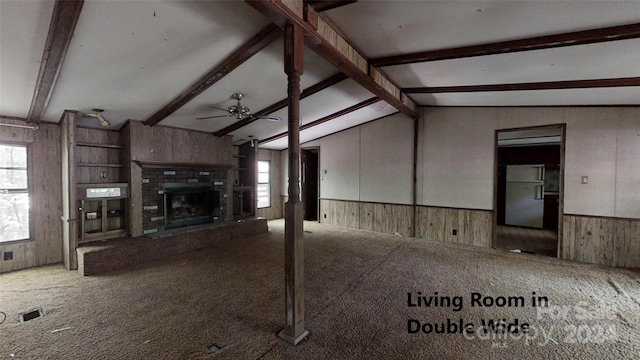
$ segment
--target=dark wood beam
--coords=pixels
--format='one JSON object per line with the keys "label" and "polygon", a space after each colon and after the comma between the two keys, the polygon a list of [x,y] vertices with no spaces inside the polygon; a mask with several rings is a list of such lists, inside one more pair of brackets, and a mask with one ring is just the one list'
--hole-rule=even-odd
{"label": "dark wood beam", "polygon": [[[283,99],[257,112],[253,113],[254,117],[249,117],[236,122],[222,129],[215,132],[214,135],[220,137],[228,134],[238,129],[248,125],[257,120],[256,116],[262,116],[271,114],[286,107],[289,99]],[[338,73],[318,83],[311,86],[303,91],[300,96],[300,99],[303,99],[340,82],[346,79],[348,77],[342,73]]]}
{"label": "dark wood beam", "polygon": [[640,24],[633,24],[573,32],[492,43],[454,48],[419,52],[370,59],[371,64],[378,67],[442,60],[509,53],[588,44],[636,38],[640,38]]}
{"label": "dark wood beam", "polygon": [[305,36],[305,44],[330,63],[378,97],[411,118],[419,118],[417,105],[408,97],[381,71],[370,65],[369,60],[363,55],[327,21],[321,16],[308,4],[304,4],[302,0],[279,1],[275,0],[244,0],[250,5],[277,24],[282,27],[289,23],[296,24],[304,30]]}
{"label": "dark wood beam", "polygon": [[143,121],[144,124],[151,126],[155,125],[180,108],[210,87],[272,42],[282,34],[281,30],[274,24],[270,24],[237,49],[188,88],[170,102],[147,119]]}
{"label": "dark wood beam", "polygon": [[454,86],[434,87],[422,87],[402,88],[407,93],[419,94],[434,93],[450,93],[473,92],[519,91],[530,90],[544,90],[567,89],[595,88],[610,87],[619,87],[640,86],[640,77],[632,77],[628,78],[597,79],[583,80],[556,81],[546,82],[521,83],[501,84],[479,85]]}
{"label": "dark wood beam", "polygon": [[288,81],[287,96],[288,118],[288,200],[285,205],[285,234],[284,238],[285,258],[285,310],[286,322],[285,327],[278,335],[293,345],[297,344],[310,333],[305,328],[304,284],[304,238],[303,223],[304,211],[303,204],[300,198],[300,143],[299,139],[300,127],[300,113],[299,105],[301,93],[300,86],[300,78],[303,72],[304,33],[300,27],[294,24],[287,24],[285,28],[285,37],[284,66]]}
{"label": "dark wood beam", "polygon": [[52,17],[42,57],[38,76],[30,108],[27,117],[27,122],[40,123],[42,115],[44,114],[59,74],[83,6],[84,0],[57,0],[54,6]]}
{"label": "dark wood beam", "polygon": [[[331,114],[319,119],[309,123],[299,126],[301,131],[321,124],[332,120],[345,115],[352,112],[373,104],[381,100],[377,97],[374,97],[347,108]],[[287,136],[287,131],[279,134],[275,135],[263,140],[259,141],[260,144],[269,142]]]}
{"label": "dark wood beam", "polygon": [[326,11],[347,5],[357,2],[357,0],[305,0],[303,1],[313,7],[316,12],[322,12]]}

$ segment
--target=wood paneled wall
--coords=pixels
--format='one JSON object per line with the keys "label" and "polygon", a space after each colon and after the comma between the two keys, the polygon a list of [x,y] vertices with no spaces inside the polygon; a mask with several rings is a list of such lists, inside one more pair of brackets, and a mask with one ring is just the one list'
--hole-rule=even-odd
{"label": "wood paneled wall", "polygon": [[[416,237],[437,241],[464,244],[485,247],[491,247],[493,216],[493,211],[436,207],[417,206],[416,225]],[[321,199],[320,210],[321,222],[336,226],[366,230],[391,234],[400,234],[404,236],[409,236],[412,226],[413,210],[411,205],[391,204],[325,199]],[[456,229],[456,236],[452,231]]]}
{"label": "wood paneled wall", "polygon": [[[24,129],[0,126],[0,141],[10,143],[29,145],[30,161],[31,203],[35,204],[31,208],[31,240],[4,244],[0,244],[0,272],[4,272],[42,265],[62,262],[62,228],[61,224],[62,206],[62,191],[60,127],[54,124],[42,123],[39,130]],[[3,260],[2,254],[7,251],[13,251],[13,260]],[[12,123],[24,125],[24,122],[8,119],[0,119],[4,123]]]}
{"label": "wood paneled wall", "polygon": [[596,217],[577,215],[570,215],[564,214],[564,236],[562,246],[562,258],[617,267],[640,268],[640,219],[627,219],[603,217]]}
{"label": "wood paneled wall", "polygon": [[325,224],[391,234],[399,234],[407,237],[411,233],[412,211],[412,207],[408,205],[377,203],[326,199],[320,199],[320,221]]}
{"label": "wood paneled wall", "polygon": [[[233,166],[233,149],[231,136],[217,137],[212,134],[156,125],[152,127],[137,121],[129,121],[122,131],[122,139],[125,155],[125,174],[130,177],[130,197],[131,213],[129,229],[131,236],[143,236],[142,211],[142,168],[134,161],[160,162],[178,164],[204,164]],[[232,199],[232,192],[233,172],[229,170],[228,175],[227,198]]]}
{"label": "wood paneled wall", "polygon": [[231,136],[217,137],[211,133],[199,132],[163,126],[146,126],[138,121],[129,121],[128,128],[130,142],[131,160],[144,161],[158,161],[172,163],[214,164],[227,165],[233,165],[232,156],[233,152]]}
{"label": "wood paneled wall", "polygon": [[[428,240],[455,243],[486,247],[492,247],[493,211],[438,207],[418,206],[417,211],[416,237],[422,237]],[[456,229],[456,235],[453,234]]]}
{"label": "wood paneled wall", "polygon": [[270,220],[282,218],[284,216],[283,211],[281,191],[282,174],[281,165],[281,155],[279,151],[264,149],[258,149],[258,160],[269,161],[271,166],[270,171],[270,200],[271,206],[267,208],[256,209],[256,216],[260,217],[264,217]]}

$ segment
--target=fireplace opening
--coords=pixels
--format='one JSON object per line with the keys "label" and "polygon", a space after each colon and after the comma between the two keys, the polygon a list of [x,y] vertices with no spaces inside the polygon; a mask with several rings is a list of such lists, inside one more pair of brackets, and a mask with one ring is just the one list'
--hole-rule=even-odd
{"label": "fireplace opening", "polygon": [[164,193],[165,227],[167,229],[208,223],[215,222],[220,216],[220,198],[221,192],[214,189],[212,183],[164,183],[163,188]]}

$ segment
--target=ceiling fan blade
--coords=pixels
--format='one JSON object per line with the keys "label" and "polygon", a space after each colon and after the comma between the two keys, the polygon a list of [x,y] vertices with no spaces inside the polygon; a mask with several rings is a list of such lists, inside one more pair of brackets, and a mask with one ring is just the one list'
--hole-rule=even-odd
{"label": "ceiling fan blade", "polygon": [[227,109],[214,106],[208,106],[211,108],[226,112],[229,112],[229,110]]}
{"label": "ceiling fan blade", "polygon": [[228,115],[219,115],[215,116],[201,117],[195,119],[197,120],[201,120],[215,118],[227,117],[231,117],[232,115],[230,114],[226,114]]}
{"label": "ceiling fan blade", "polygon": [[281,122],[284,120],[280,117],[276,116],[264,115],[260,115],[262,116],[255,116],[255,118],[264,120],[277,122]]}

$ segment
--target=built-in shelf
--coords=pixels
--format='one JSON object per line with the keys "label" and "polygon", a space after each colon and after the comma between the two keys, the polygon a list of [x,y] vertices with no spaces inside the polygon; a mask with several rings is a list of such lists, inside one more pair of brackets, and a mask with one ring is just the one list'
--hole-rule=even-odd
{"label": "built-in shelf", "polygon": [[119,168],[124,167],[124,165],[123,164],[107,163],[102,164],[84,163],[78,163],[77,165],[81,167],[100,167]]}
{"label": "built-in shelf", "polygon": [[76,144],[77,146],[88,147],[98,148],[117,149],[121,149],[125,148],[121,145],[113,144],[103,144],[93,143],[81,142],[77,142]]}

